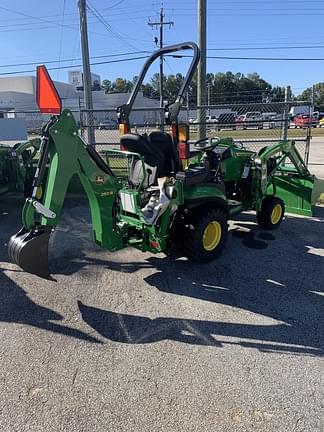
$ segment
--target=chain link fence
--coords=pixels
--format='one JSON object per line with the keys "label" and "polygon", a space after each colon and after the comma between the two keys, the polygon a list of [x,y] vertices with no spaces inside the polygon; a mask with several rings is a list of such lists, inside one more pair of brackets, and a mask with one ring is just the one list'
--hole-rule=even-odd
{"label": "chain link fence", "polygon": [[[231,137],[244,147],[255,151],[284,139],[294,140],[299,150],[307,163],[312,132],[312,128],[317,126],[314,122],[308,120],[313,117],[311,103],[277,102],[271,103],[227,104],[198,107],[183,107],[180,113],[179,122],[189,123],[190,139],[192,143],[200,137],[205,137],[217,136],[221,138],[226,137]],[[107,110],[78,111],[81,134],[86,141],[91,140],[99,151],[108,148],[117,148],[119,144],[119,135],[116,108]],[[154,130],[164,130],[168,131],[168,127],[161,123],[161,112],[159,108],[150,107],[148,108],[133,108],[130,118],[131,130],[139,134],[148,133]],[[197,118],[198,108],[202,111],[203,122],[198,123]],[[307,117],[303,122],[297,122],[296,118],[300,113]]]}
{"label": "chain link fence", "polygon": [[[279,102],[271,103],[227,104],[198,107],[194,106],[183,107],[179,115],[179,122],[189,124],[190,140],[193,144],[199,137],[231,137],[245,148],[257,151],[282,139],[290,139],[295,141],[298,149],[307,163],[313,128],[317,126],[316,121],[312,121],[312,108],[311,103]],[[79,126],[81,135],[85,141],[95,145],[98,151],[119,148],[119,135],[116,108],[112,109],[87,111],[83,109],[72,111]],[[161,123],[161,109],[156,107],[142,107],[133,109],[130,117],[131,131],[140,134],[149,133],[155,130],[162,130],[169,131],[168,127]],[[40,114],[37,110],[27,112],[16,112],[14,116],[25,118],[27,130],[30,137],[39,135],[43,124],[49,119],[49,115]],[[197,123],[197,110],[202,109],[203,122]]]}

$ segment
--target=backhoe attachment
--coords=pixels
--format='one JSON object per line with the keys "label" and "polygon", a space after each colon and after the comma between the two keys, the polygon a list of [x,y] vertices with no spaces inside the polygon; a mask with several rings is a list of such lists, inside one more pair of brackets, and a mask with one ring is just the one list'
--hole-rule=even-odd
{"label": "backhoe attachment", "polygon": [[[87,146],[79,136],[77,125],[73,116],[69,110],[64,110],[60,116],[53,117],[43,130],[43,134],[39,162],[35,175],[33,185],[33,193],[31,198],[26,199],[22,213],[23,228],[16,234],[10,238],[8,252],[13,261],[26,271],[42,277],[48,277],[50,273],[48,266],[48,244],[51,233],[58,224],[67,190],[73,176],[78,176],[88,198],[92,222],[94,241],[100,246],[112,251],[122,249],[123,239],[115,229],[114,211],[117,193],[120,188],[118,181],[107,165],[94,149]],[[39,199],[38,190],[44,190],[43,196]],[[45,175],[45,166],[49,162],[49,167],[47,175]]]}
{"label": "backhoe attachment", "polygon": [[[94,241],[99,245],[111,251],[119,250],[122,246],[122,238],[114,229],[115,225],[114,214],[116,195],[120,186],[114,175],[94,148],[88,146],[79,136],[77,124],[70,110],[64,110],[61,114],[53,116],[49,122],[43,127],[41,142],[39,162],[34,176],[32,196],[25,201],[22,213],[23,226],[19,232],[10,238],[8,246],[9,257],[24,270],[42,277],[49,277],[50,273],[48,263],[48,247],[50,235],[58,223],[68,187],[73,176],[78,176],[88,198],[91,213]],[[53,84],[44,66],[38,68],[37,79],[37,100],[42,112],[51,112],[57,114],[61,111],[59,97]],[[43,91],[51,92],[49,98],[44,97]],[[46,173],[46,166],[49,162],[49,169]]]}
{"label": "backhoe attachment", "polygon": [[50,275],[48,259],[48,248],[51,231],[51,229],[39,227],[41,228],[34,228],[30,230],[23,228],[16,234],[10,238],[8,246],[8,252],[11,259],[25,271],[34,274],[43,278],[49,278]]}

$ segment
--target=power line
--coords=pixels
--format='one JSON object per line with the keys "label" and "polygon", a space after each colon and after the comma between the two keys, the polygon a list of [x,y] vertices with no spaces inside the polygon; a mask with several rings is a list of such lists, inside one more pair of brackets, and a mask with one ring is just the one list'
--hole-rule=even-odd
{"label": "power line", "polygon": [[111,26],[97,9],[88,1],[88,7],[90,11],[91,11],[101,24],[105,25],[104,26],[113,36],[121,41],[133,49],[138,50],[137,48],[130,43],[117,31]]}
{"label": "power line", "polygon": [[311,46],[281,46],[277,47],[273,46],[269,47],[237,47],[213,48],[209,48],[208,51],[238,51],[259,50],[275,50],[296,49],[323,49],[324,45],[313,45]]}
{"label": "power line", "polygon": [[207,58],[212,59],[233,60],[244,60],[265,61],[313,61],[324,61],[324,58],[288,58],[268,57],[237,57],[217,56],[207,56]]}
{"label": "power line", "polygon": [[[148,57],[146,56],[140,56],[138,57],[134,57],[123,59],[119,59],[107,61],[97,62],[90,62],[90,65],[101,65],[114,63],[132,61],[136,60],[145,59]],[[24,73],[33,73],[36,71],[32,70],[26,70],[22,71],[16,71],[0,73],[0,76],[11,75],[19,74]],[[82,64],[79,64],[75,65],[61,66],[60,68],[56,67],[48,68],[48,70],[68,69],[71,68],[82,67]]]}
{"label": "power line", "polygon": [[[241,51],[250,50],[256,50],[289,49],[307,49],[324,48],[324,45],[317,46],[303,46],[299,47],[293,46],[267,47],[253,47],[243,48],[239,47],[219,48],[209,48],[208,51],[226,51],[237,50]],[[24,66],[28,66],[37,65],[43,63],[49,64],[58,63],[63,63],[80,60],[78,56],[77,58],[62,59],[54,60],[37,60],[39,61],[21,63],[7,64],[0,65],[0,68],[4,68]],[[129,55],[151,53],[151,51],[147,50],[141,51],[136,51],[106,55],[92,56],[90,57],[93,59],[105,58],[122,56]],[[321,61],[323,59],[319,58],[313,60],[317,60]],[[212,55],[207,58],[214,58]],[[231,57],[231,59],[236,59],[236,57]],[[293,60],[299,60],[297,59],[290,59]]]}
{"label": "power line", "polygon": [[[33,62],[4,65],[0,65],[0,68],[14,67],[23,66],[27,66],[38,65],[44,63],[48,64],[57,63],[60,61],[56,60],[50,60],[46,61],[42,60],[43,61],[37,61]],[[130,52],[114,54],[106,55],[91,56],[91,59],[107,58],[111,57],[115,57],[129,55],[152,53],[149,51],[137,51],[133,52]],[[78,60],[82,60],[81,59],[80,57],[76,58],[73,58],[60,60],[61,63],[65,62],[69,62]]]}
{"label": "power line", "polygon": [[[238,57],[216,56],[207,56],[208,59],[231,60],[240,60],[267,61],[315,61],[324,61],[324,58],[287,58],[265,57]],[[144,59],[148,58],[148,56],[141,56],[137,57],[132,57],[100,62],[91,62],[90,65],[101,65],[122,62]],[[5,72],[0,73],[0,76],[11,75],[26,73],[31,73],[36,72],[33,70],[25,70],[21,71],[17,71]],[[83,64],[79,64],[75,65],[71,65],[58,67],[54,67],[47,69],[50,70],[67,69],[72,68],[81,67]],[[188,55],[168,55],[165,57],[169,57],[188,58],[192,57]],[[105,58],[109,57],[109,56],[95,56],[91,58]],[[74,61],[79,59],[71,59],[69,60],[61,60],[61,62]],[[46,63],[57,63],[57,61],[50,61]],[[138,53],[145,53],[148,51],[140,51]],[[117,56],[118,54],[112,55],[110,57]],[[38,63],[31,63],[34,64],[40,64]]]}

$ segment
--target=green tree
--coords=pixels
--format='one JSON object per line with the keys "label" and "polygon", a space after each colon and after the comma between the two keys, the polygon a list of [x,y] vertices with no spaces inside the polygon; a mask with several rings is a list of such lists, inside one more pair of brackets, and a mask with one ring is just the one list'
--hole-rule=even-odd
{"label": "green tree", "polygon": [[131,91],[133,87],[133,85],[132,81],[130,81],[124,78],[119,77],[112,83],[111,88],[112,92],[115,93],[127,93]]}
{"label": "green tree", "polygon": [[308,88],[301,93],[296,99],[300,101],[311,101],[312,97],[312,91],[315,91],[314,92],[314,106],[315,110],[322,111],[324,111],[324,82],[321,82],[314,85],[312,90],[312,87]]}
{"label": "green tree", "polygon": [[102,81],[102,89],[104,90],[105,94],[108,94],[111,90],[111,81],[107,79],[106,79]]}
{"label": "green tree", "polygon": [[[274,87],[255,72],[245,75],[239,72],[235,73],[228,71],[224,73],[208,73],[206,76],[206,83],[210,90],[210,104],[235,103],[262,102],[278,102],[284,100],[284,88],[278,86]],[[169,103],[174,101],[184,81],[184,76],[180,73],[163,76],[164,96]],[[136,75],[131,81],[123,78],[118,78],[112,83],[108,80],[103,80],[103,87],[106,93],[111,92],[119,93],[131,91],[138,78]],[[158,99],[160,92],[160,78],[159,73],[155,73],[148,82],[140,86],[144,96],[153,99]],[[191,81],[188,92],[190,105],[195,105],[197,101],[197,72]],[[320,95],[323,95],[323,88],[324,84],[318,84],[316,88],[319,102],[324,101]],[[309,98],[310,88],[306,90],[308,100]],[[305,97],[304,93],[301,97]]]}
{"label": "green tree", "polygon": [[174,101],[176,98],[179,92],[184,80],[184,76],[180,73],[175,74],[177,75],[168,75],[165,80],[164,94],[164,98],[170,103]]}

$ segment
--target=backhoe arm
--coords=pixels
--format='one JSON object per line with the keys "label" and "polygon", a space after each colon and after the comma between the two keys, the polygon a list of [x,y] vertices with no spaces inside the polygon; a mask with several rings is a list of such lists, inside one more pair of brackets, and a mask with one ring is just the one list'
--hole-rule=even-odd
{"label": "backhoe arm", "polygon": [[[43,199],[37,200],[35,191],[32,198],[26,200],[22,213],[23,227],[21,231],[10,239],[9,246],[9,253],[13,260],[25,270],[43,276],[49,276],[47,254],[48,242],[50,233],[58,223],[69,184],[74,174],[79,177],[87,195],[90,207],[94,237],[95,243],[112,251],[120,249],[122,245],[122,240],[115,230],[114,209],[116,202],[116,195],[120,187],[116,178],[94,149],[88,147],[79,136],[76,122],[70,110],[64,110],[57,120],[49,128],[47,147],[50,163]],[[38,177],[41,166],[36,171],[34,189],[38,187],[40,183],[45,184],[44,179]],[[39,266],[39,254],[46,255],[46,262]],[[45,151],[45,146],[41,151]],[[25,259],[28,255],[27,263]]]}

